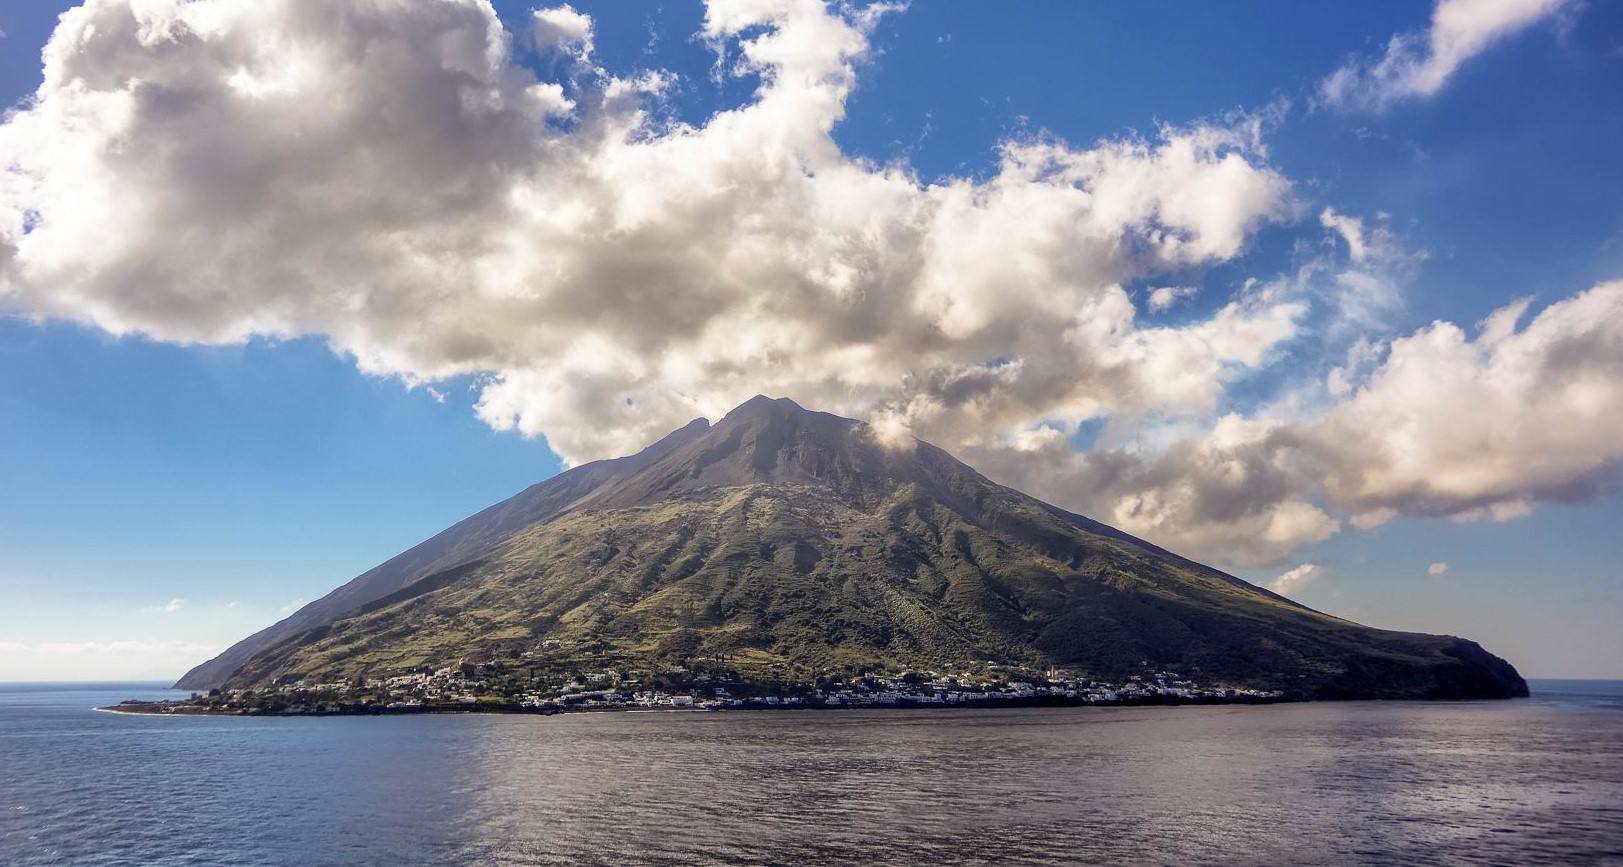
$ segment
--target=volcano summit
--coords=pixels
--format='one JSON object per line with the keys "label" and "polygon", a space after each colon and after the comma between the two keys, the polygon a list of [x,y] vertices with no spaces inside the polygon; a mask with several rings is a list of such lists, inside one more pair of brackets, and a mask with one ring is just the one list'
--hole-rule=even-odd
{"label": "volcano summit", "polygon": [[795,694],[867,674],[992,673],[1008,681],[1060,668],[1078,678],[1120,683],[1166,669],[1206,686],[1274,691],[1290,698],[1483,698],[1527,695],[1527,685],[1510,664],[1462,638],[1377,630],[1318,612],[1094,521],[993,483],[937,447],[918,441],[900,449],[881,444],[862,422],[804,409],[789,400],[755,397],[713,425],[698,419],[634,456],[582,465],[523,491],[395,557],[186,674],[178,688],[262,689],[296,683],[371,682],[447,669],[489,671],[511,692],[613,674],[614,682],[666,688],[697,682],[731,684],[731,695]]}

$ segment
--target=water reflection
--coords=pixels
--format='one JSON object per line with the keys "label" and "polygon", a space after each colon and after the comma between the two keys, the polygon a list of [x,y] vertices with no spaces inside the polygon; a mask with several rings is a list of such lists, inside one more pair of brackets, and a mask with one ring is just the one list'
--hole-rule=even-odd
{"label": "water reflection", "polygon": [[1602,709],[1617,698],[1465,704],[1321,704],[1267,707],[736,713],[622,713],[552,717],[433,716],[356,719],[171,719],[87,713],[85,707],[124,696],[13,696],[0,687],[0,864],[506,864],[1072,864],[1623,863],[1623,712]]}
{"label": "water reflection", "polygon": [[[1563,861],[1600,854],[1619,832],[1605,806],[1620,793],[1616,768],[1596,777],[1596,756],[1570,751],[1509,724],[1514,718],[1479,706],[1342,704],[1265,708],[745,714],[621,714],[536,720],[492,719],[470,771],[485,783],[466,814],[477,829],[458,856],[497,864],[760,864],[858,860],[877,864],[1080,863],[1337,863],[1378,860],[1424,863]],[[1590,843],[1576,845],[1559,817],[1576,814]],[[1622,755],[1615,731],[1607,748]],[[1568,780],[1560,790],[1539,781]]]}

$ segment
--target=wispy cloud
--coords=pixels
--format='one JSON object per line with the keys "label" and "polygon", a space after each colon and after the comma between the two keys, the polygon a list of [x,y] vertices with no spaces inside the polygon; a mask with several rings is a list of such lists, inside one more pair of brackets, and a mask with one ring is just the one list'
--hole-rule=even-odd
{"label": "wispy cloud", "polygon": [[186,604],[186,600],[182,598],[174,598],[163,604],[145,607],[141,609],[143,613],[154,614],[152,613],[174,614],[181,610]]}
{"label": "wispy cloud", "polygon": [[1427,569],[1427,574],[1432,577],[1441,576],[1447,573],[1451,570],[1450,563],[1439,561],[1430,564]]}
{"label": "wispy cloud", "polygon": [[296,611],[307,603],[307,600],[301,597],[293,600],[289,603],[280,609],[280,613],[284,615],[290,614]]}
{"label": "wispy cloud", "polygon": [[1304,563],[1287,571],[1265,585],[1269,589],[1282,595],[1289,595],[1305,587],[1324,575],[1326,570],[1321,565],[1312,563]]}
{"label": "wispy cloud", "polygon": [[1334,269],[1333,283],[1336,318],[1331,327],[1339,332],[1380,332],[1387,327],[1391,316],[1404,308],[1403,287],[1410,282],[1429,256],[1426,252],[1409,249],[1388,225],[1389,218],[1384,212],[1371,221],[1326,207],[1320,212],[1319,221],[1330,236],[1346,246],[1347,254],[1345,266]]}
{"label": "wispy cloud", "polygon": [[1323,103],[1342,110],[1380,111],[1401,100],[1429,98],[1441,91],[1463,64],[1485,51],[1495,43],[1545,19],[1576,0],[1441,0],[1436,6],[1427,29],[1394,35],[1379,58],[1355,58],[1322,81],[1318,92]]}

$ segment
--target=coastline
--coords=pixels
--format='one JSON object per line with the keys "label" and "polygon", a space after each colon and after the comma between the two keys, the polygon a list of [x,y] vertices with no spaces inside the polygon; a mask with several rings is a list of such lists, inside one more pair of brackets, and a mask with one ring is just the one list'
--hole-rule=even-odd
{"label": "coastline", "polygon": [[992,699],[951,704],[922,702],[819,704],[771,704],[763,702],[689,706],[532,706],[499,703],[439,705],[407,707],[365,706],[337,706],[322,710],[217,710],[183,701],[130,702],[92,708],[100,712],[139,716],[182,717],[310,717],[486,714],[540,716],[601,713],[697,713],[759,711],[774,712],[880,710],[924,710],[947,711],[974,709],[1121,707],[1235,706],[1299,703],[1308,699],[1275,697],[1202,698],[1152,697],[1103,702],[1093,702],[1051,697]]}

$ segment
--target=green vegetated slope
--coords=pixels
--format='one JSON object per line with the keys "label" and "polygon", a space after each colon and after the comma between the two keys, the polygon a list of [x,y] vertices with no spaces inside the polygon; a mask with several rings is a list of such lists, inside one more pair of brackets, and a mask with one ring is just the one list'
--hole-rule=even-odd
{"label": "green vegetated slope", "polygon": [[1525,685],[1508,664],[1463,639],[1375,630],[1326,615],[989,481],[932,445],[885,448],[856,422],[757,397],[713,427],[689,430],[615,474],[603,474],[561,509],[334,617],[243,653],[225,685],[252,686],[304,679],[333,681],[469,662],[539,665],[556,658],[656,673],[698,658],[721,659],[748,680],[809,684],[821,672],[861,666],[954,672],[989,663],[1033,670],[1058,667],[1105,679],[1121,679],[1149,668],[1173,668],[1204,683],[1287,690],[1292,695],[1327,697],[1457,697],[1525,694]]}

